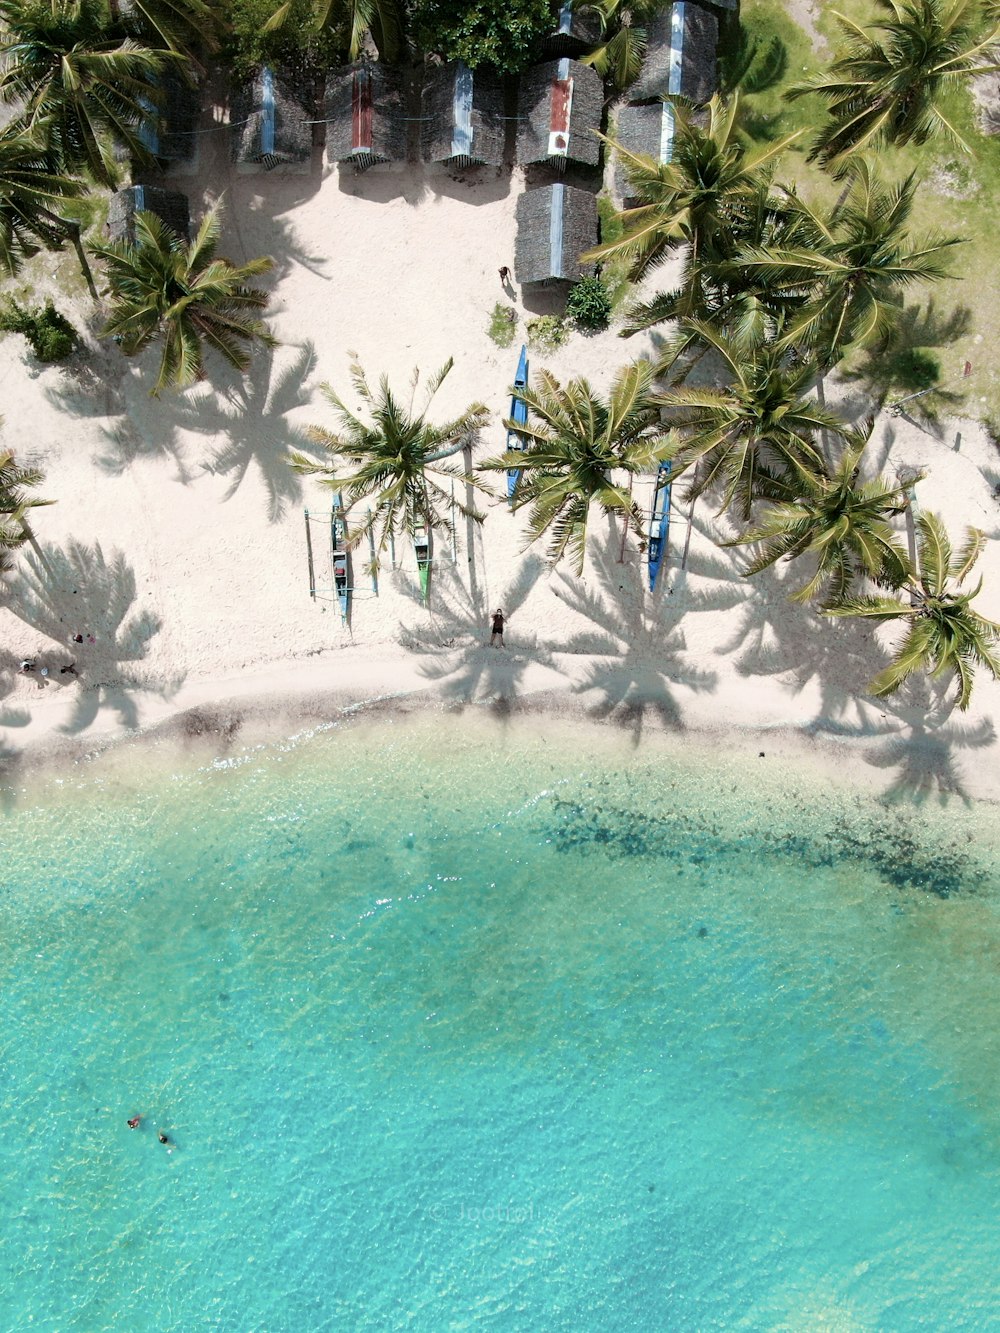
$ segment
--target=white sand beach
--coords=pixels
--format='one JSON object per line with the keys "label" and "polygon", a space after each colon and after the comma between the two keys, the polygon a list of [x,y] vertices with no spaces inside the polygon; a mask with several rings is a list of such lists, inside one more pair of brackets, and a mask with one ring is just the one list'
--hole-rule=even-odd
{"label": "white sand beach", "polygon": [[[999,798],[1000,772],[994,717],[1000,707],[1000,687],[980,672],[969,714],[949,711],[955,690],[919,683],[885,703],[864,694],[898,629],[876,634],[867,623],[828,622],[786,600],[791,570],[749,581],[739,579],[740,556],[713,545],[711,506],[699,504],[688,541],[687,505],[680,502],[672,524],[669,567],[654,598],[648,594],[644,557],[596,514],[585,576],[547,567],[540,546],[523,552],[523,521],[498,496],[479,530],[461,520],[455,550],[436,544],[429,608],[421,606],[412,549],[396,549],[396,567],[382,569],[376,597],[357,551],[351,624],[343,627],[331,589],[328,520],[312,526],[317,597],[310,598],[304,508],[329,518],[330,492],[293,474],[284,460],[308,423],[334,424],[318,387],[327,380],[349,398],[349,352],[356,352],[373,381],[384,372],[401,389],[416,365],[427,375],[452,355],[456,365],[433,405],[439,420],[481,400],[493,414],[476,456],[498,453],[527,308],[513,348],[501,351],[486,336],[490,310],[503,296],[497,268],[513,263],[514,207],[524,177],[491,169],[453,175],[443,168],[379,168],[360,177],[315,163],[309,176],[236,175],[222,131],[204,134],[197,173],[169,181],[190,194],[194,216],[222,193],[227,203],[225,252],[235,261],[274,255],[272,326],[282,344],[272,356],[259,354],[244,382],[214,365],[210,381],[189,394],[149,398],[153,360],[133,364],[95,337],[97,322],[84,304],[71,314],[88,331],[88,351],[63,368],[40,368],[18,335],[0,341],[0,443],[47,474],[42,494],[58,502],[32,516],[46,567],[25,547],[0,605],[0,743],[10,776],[24,760],[54,750],[71,758],[194,709],[211,730],[215,708],[236,716],[279,698],[306,717],[372,698],[417,695],[450,703],[498,701],[501,710],[544,698],[628,728],[638,742],[647,727],[688,729],[776,755],[804,748],[842,776],[878,791]],[[967,522],[998,536],[1000,456],[975,421],[952,420],[938,434],[884,413],[872,454],[883,470],[921,466],[916,502],[940,512],[955,537]],[[531,358],[564,379],[581,374],[603,389],[621,363],[651,353],[651,338],[620,339],[613,330]],[[982,561],[982,612],[1000,619],[1000,548],[994,539]],[[510,617],[505,652],[488,648],[488,613],[500,604]],[[18,671],[25,655],[50,668],[47,685]],[[868,406],[852,389],[841,406],[859,420]],[[75,659],[79,679],[58,671]]]}

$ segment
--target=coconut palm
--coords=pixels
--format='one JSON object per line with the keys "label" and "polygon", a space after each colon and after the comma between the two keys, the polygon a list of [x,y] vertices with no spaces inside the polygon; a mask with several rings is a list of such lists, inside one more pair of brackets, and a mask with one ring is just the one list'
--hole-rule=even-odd
{"label": "coconut palm", "polygon": [[40,247],[59,249],[69,240],[73,245],[92,295],[96,299],[97,293],[81,241],[79,222],[61,216],[56,211],[65,201],[81,194],[84,188],[80,182],[57,173],[51,155],[44,146],[45,135],[38,128],[28,129],[23,123],[12,122],[0,129],[0,266],[10,274],[16,273],[22,261],[36,253]]}
{"label": "coconut palm", "polygon": [[12,568],[9,553],[33,538],[26,514],[31,508],[55,503],[32,495],[28,492],[44,482],[44,474],[36,469],[20,467],[16,464],[13,453],[8,450],[0,450],[0,572],[5,572]]}
{"label": "coconut palm", "polygon": [[225,19],[217,0],[108,0],[109,13],[112,21],[123,33],[154,49],[162,48],[190,59],[197,50],[217,50],[217,34]]}
{"label": "coconut palm", "polygon": [[664,8],[662,0],[595,0],[588,8],[599,20],[601,31],[600,43],[595,49],[581,58],[582,63],[591,64],[601,76],[610,80],[616,89],[621,90],[633,82],[639,75],[648,44],[648,31],[646,25]]}
{"label": "coconut palm", "polygon": [[205,376],[204,347],[216,350],[232,366],[242,372],[248,368],[253,344],[275,345],[275,340],[255,314],[268,304],[268,293],[248,283],[271,268],[273,260],[263,256],[239,266],[216,256],[221,230],[221,205],[216,205],[205,217],[194,240],[190,244],[149,211],[135,214],[135,242],[122,241],[93,247],[93,253],[104,262],[112,308],[103,334],[117,340],[126,355],[135,355],[158,339],[163,345],[157,380],[151,392],[156,397],[167,385],[184,389]]}
{"label": "coconut palm", "polygon": [[909,629],[891,664],[874,678],[869,689],[877,698],[893,693],[913,672],[926,671],[935,679],[954,673],[958,679],[958,707],[964,711],[970,703],[975,666],[985,667],[995,679],[1000,677],[1000,659],[994,650],[1000,636],[1000,625],[979,615],[970,605],[982,588],[982,580],[968,593],[960,590],[985,546],[985,534],[969,527],[963,548],[955,554],[939,517],[930,512],[917,516],[917,560],[901,587],[910,600],[880,596],[847,597],[841,604],[824,608],[824,614],[835,616],[857,616],[884,621],[902,619],[908,622]]}
{"label": "coconut palm", "polygon": [[796,464],[796,485],[799,495],[787,501],[769,504],[753,529],[722,545],[735,546],[761,543],[763,549],[743,572],[749,578],[780,561],[809,556],[815,560],[815,571],[803,587],[791,595],[792,601],[805,602],[819,596],[829,605],[843,600],[858,579],[864,578],[896,588],[905,581],[908,571],[907,554],[899,544],[889,519],[907,509],[907,490],[919,477],[894,485],[882,476],[859,484],[858,470],[874,424],[871,419],[859,430],[844,431],[844,448],[835,468],[815,470]]}
{"label": "coconut palm", "polygon": [[118,36],[107,25],[108,12],[101,0],[0,0],[0,100],[22,104],[24,120],[46,132],[47,145],[64,171],[86,166],[101,183],[113,189],[118,173],[109,136],[142,162],[150,156],[136,133],[145,112],[143,100],[156,102],[155,77],[172,57],[167,52],[147,50],[132,39]]}
{"label": "coconut palm", "polygon": [[684,245],[688,246],[687,267],[683,288],[683,313],[698,313],[705,267],[734,257],[748,214],[755,214],[768,184],[767,164],[797,136],[793,135],[755,154],[748,153],[737,130],[738,96],[724,102],[716,95],[708,104],[706,125],[695,123],[692,110],[673,98],[676,125],[672,158],[666,164],[628,150],[611,139],[606,140],[619,154],[629,179],[629,194],[642,202],[622,213],[623,235],[586,252],[585,261],[627,260],[631,279],[638,280]]}
{"label": "coconut palm", "polygon": [[693,499],[720,484],[723,490],[721,510],[734,505],[741,521],[748,521],[755,498],[787,499],[804,468],[822,472],[824,460],[815,440],[820,431],[842,438],[848,428],[842,420],[805,395],[815,380],[815,369],[805,362],[793,366],[775,343],[756,346],[743,339],[720,332],[704,322],[692,320],[682,326],[722,360],[728,383],[721,387],[672,386],[654,393],[651,401],[668,410],[668,422],[677,431],[667,451],[676,473],[698,467],[688,492]]}
{"label": "coconut palm", "polygon": [[298,451],[289,455],[293,467],[300,474],[318,476],[324,485],[343,494],[345,513],[361,501],[373,497],[376,503],[363,522],[353,524],[348,544],[354,546],[376,533],[375,569],[397,535],[414,535],[421,529],[451,534],[452,525],[446,514],[453,503],[463,516],[481,524],[484,515],[447,492],[435,478],[458,479],[484,490],[465,470],[444,461],[470,446],[476,433],[486,424],[489,414],[484,406],[475,402],[456,418],[437,426],[425,419],[433,397],[453,366],[451,357],[430,379],[421,411],[413,410],[420,372],[414,371],[409,402],[404,405],[393,393],[384,375],[375,393],[358,362],[351,363],[351,380],[370,417],[368,421],[348,407],[329,384],[322,391],[339,416],[340,431],[311,426],[306,433],[329,453],[345,461],[343,466],[318,461]]}
{"label": "coconut palm", "polygon": [[[405,15],[401,0],[314,0],[316,31],[347,29],[350,33],[349,54],[353,61],[361,55],[366,36],[371,35],[381,58],[389,62],[397,61],[405,53]],[[264,31],[276,31],[288,20],[292,7],[287,1],[280,6],[264,26]]]}
{"label": "coconut palm", "polygon": [[962,144],[961,137],[936,104],[947,87],[999,68],[989,58],[989,48],[1000,39],[1000,15],[987,7],[984,12],[973,0],[873,0],[883,17],[868,30],[835,11],[836,18],[847,44],[828,71],[788,90],[789,100],[816,93],[829,107],[830,115],[810,154],[838,172],[852,153],[891,144],[922,143],[939,131]]}
{"label": "coconut palm", "polygon": [[642,537],[644,520],[629,491],[612,478],[617,471],[634,475],[650,468],[657,459],[657,443],[665,434],[649,395],[653,369],[647,361],[621,368],[614,381],[607,401],[598,397],[586,379],[571,380],[564,388],[550,372],[542,371],[535,384],[517,392],[529,408],[528,424],[505,422],[508,429],[516,429],[526,444],[523,451],[508,451],[479,465],[486,470],[519,470],[521,474],[512,500],[515,511],[529,504],[528,545],[550,531],[548,557],[553,564],[569,553],[578,574],[582,572],[591,505],[597,503],[605,514],[621,513],[627,525]]}
{"label": "coconut palm", "polygon": [[901,292],[917,283],[939,281],[951,275],[941,258],[960,239],[935,235],[913,240],[907,230],[917,185],[912,174],[894,186],[883,185],[867,159],[858,158],[849,165],[850,185],[844,202],[827,219],[797,196],[789,196],[802,219],[798,245],[746,246],[737,261],[742,270],[786,293],[800,293],[807,303],[782,334],[782,345],[808,347],[823,365],[831,365],[849,344],[865,346],[888,336],[899,314]]}

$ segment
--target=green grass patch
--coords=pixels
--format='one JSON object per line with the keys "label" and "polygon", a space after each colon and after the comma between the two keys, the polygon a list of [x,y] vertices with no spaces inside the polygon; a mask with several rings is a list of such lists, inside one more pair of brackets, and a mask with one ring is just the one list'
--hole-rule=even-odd
{"label": "green grass patch", "polygon": [[517,315],[515,310],[507,304],[502,302],[497,302],[492,310],[488,328],[488,336],[498,347],[505,348],[510,347],[514,341],[517,329]]}

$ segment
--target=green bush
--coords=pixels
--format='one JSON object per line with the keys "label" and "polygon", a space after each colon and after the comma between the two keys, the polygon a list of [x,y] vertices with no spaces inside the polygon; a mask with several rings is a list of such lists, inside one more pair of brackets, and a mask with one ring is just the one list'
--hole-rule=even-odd
{"label": "green bush", "polygon": [[539,43],[558,26],[558,0],[466,0],[461,5],[452,0],[414,0],[411,9],[412,33],[421,52],[437,52],[447,60],[462,60],[473,69],[486,63],[503,73],[518,73],[539,56]]}
{"label": "green bush", "polygon": [[545,352],[552,352],[567,341],[569,332],[563,319],[553,316],[542,316],[527,322],[527,337],[529,348]]}
{"label": "green bush", "polygon": [[230,0],[228,10],[229,38],[222,53],[238,79],[250,77],[261,64],[270,64],[301,78],[306,78],[345,60],[349,38],[346,24],[332,31],[316,32],[314,0],[292,0],[287,16],[278,28],[266,32],[266,25],[281,6],[284,0]]}
{"label": "green bush", "polygon": [[510,347],[515,338],[517,326],[517,315],[513,307],[502,302],[497,302],[492,311],[488,331],[488,335],[497,346],[504,348]]}
{"label": "green bush", "polygon": [[75,349],[78,343],[78,335],[67,319],[56,310],[51,300],[47,300],[45,306],[41,308],[20,305],[14,298],[8,296],[0,309],[0,330],[22,334],[29,342],[37,359],[46,363],[56,362],[66,359]]}
{"label": "green bush", "polygon": [[600,330],[607,327],[610,317],[612,305],[609,292],[602,280],[597,277],[585,277],[574,285],[568,296],[566,310],[567,317],[573,321],[578,328],[589,330]]}

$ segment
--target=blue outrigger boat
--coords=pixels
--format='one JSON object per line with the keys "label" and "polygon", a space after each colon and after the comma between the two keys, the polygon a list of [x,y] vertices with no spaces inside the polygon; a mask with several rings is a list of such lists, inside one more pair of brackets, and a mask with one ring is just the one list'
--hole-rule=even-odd
{"label": "blue outrigger boat", "polygon": [[[528,362],[526,345],[522,345],[514,383],[514,392],[511,402],[511,419],[518,424],[526,424],[528,416],[527,404],[518,395],[517,390],[526,388],[528,381]],[[507,435],[507,450],[523,451],[524,447],[523,439],[515,429],[509,429]],[[512,503],[520,473],[520,469],[510,469],[508,473],[508,498]]]}
{"label": "blue outrigger boat", "polygon": [[338,492],[332,514],[331,531],[331,549],[335,590],[338,598],[343,624],[347,624],[349,612],[350,593],[346,521],[343,509],[342,494]]}
{"label": "blue outrigger boat", "polygon": [[651,516],[648,545],[649,587],[654,592],[660,569],[667,553],[669,535],[671,488],[671,462],[661,462],[658,469]]}

